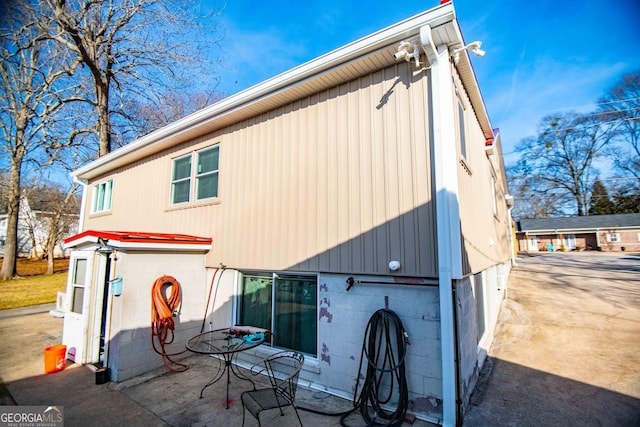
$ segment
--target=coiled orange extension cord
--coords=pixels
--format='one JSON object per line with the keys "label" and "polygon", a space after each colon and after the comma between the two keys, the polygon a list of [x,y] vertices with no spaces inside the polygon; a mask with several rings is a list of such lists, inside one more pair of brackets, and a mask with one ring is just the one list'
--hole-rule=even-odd
{"label": "coiled orange extension cord", "polygon": [[[175,337],[174,331],[175,325],[173,318],[175,313],[177,313],[181,303],[181,288],[179,282],[172,276],[164,275],[156,280],[152,287],[152,302],[151,306],[152,314],[152,345],[155,351],[162,356],[165,366],[170,370],[176,372],[182,372],[188,369],[188,365],[172,360],[170,356],[176,356],[185,352],[185,350],[175,353],[168,353],[165,346],[172,343]],[[167,297],[167,291],[170,291],[168,299]],[[160,348],[158,349],[156,345],[156,340]]]}

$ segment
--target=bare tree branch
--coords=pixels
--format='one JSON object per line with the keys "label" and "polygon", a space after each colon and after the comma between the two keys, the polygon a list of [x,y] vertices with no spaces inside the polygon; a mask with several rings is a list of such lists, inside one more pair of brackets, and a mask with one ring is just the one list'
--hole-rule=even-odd
{"label": "bare tree branch", "polygon": [[[117,132],[136,132],[135,125],[125,119],[132,116],[126,111],[122,100],[134,95],[150,99],[162,92],[164,87],[178,85],[177,76],[186,65],[192,69],[193,76],[211,74],[213,69],[209,66],[204,74],[198,65],[204,63],[199,53],[203,44],[197,37],[201,25],[192,13],[195,8],[193,4],[185,2],[185,8],[181,8],[181,1],[174,1],[166,5],[164,0],[94,0],[89,2],[80,0],[43,0],[48,6],[54,25],[52,36],[64,46],[71,50],[89,71],[83,75],[91,79],[98,137],[98,155],[102,156],[112,150],[114,137],[120,144],[126,143]],[[216,82],[212,74],[207,80]],[[214,38],[210,43],[218,43]]]}
{"label": "bare tree branch", "polygon": [[640,192],[640,71],[636,72],[627,74],[600,99],[600,112],[610,121],[615,122],[616,128],[616,133],[613,144],[608,153],[613,160],[617,172],[616,176],[624,180],[626,186],[630,185]]}
{"label": "bare tree branch", "polygon": [[[604,155],[604,151],[613,136],[613,125],[602,121],[599,115],[582,115],[574,113],[567,113],[562,115],[548,116],[542,120],[537,137],[523,140],[516,148],[521,157],[516,166],[509,169],[512,184],[524,199],[537,200],[541,194],[547,198],[548,208],[546,213],[551,214],[574,211],[578,216],[587,215],[594,181],[598,175],[598,171],[594,164],[595,160]],[[520,214],[526,215],[526,211]]]}
{"label": "bare tree branch", "polygon": [[0,281],[16,277],[17,237],[18,219],[20,208],[22,177],[27,165],[42,156],[52,147],[52,141],[47,137],[48,131],[47,125],[61,112],[68,103],[67,96],[74,97],[73,86],[64,81],[72,74],[77,62],[71,61],[40,31],[41,27],[36,24],[40,18],[30,2],[18,3],[5,6],[6,19],[0,23],[0,124],[0,162],[8,168],[6,200],[7,217],[7,234],[3,264],[0,273]]}

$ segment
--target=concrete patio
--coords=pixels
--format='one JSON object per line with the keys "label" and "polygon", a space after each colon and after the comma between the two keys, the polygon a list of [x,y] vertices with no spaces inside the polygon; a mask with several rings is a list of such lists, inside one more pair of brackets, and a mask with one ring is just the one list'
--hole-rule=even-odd
{"label": "concrete patio", "polygon": [[[66,426],[160,426],[238,426],[242,424],[242,405],[239,398],[242,391],[251,389],[250,383],[238,380],[232,376],[229,395],[230,407],[225,409],[226,396],[225,381],[220,381],[204,390],[203,399],[199,398],[200,390],[215,374],[219,361],[205,355],[193,355],[183,360],[190,367],[186,372],[174,373],[162,368],[120,383],[95,384],[96,375],[86,367],[70,363],[63,371],[44,375],[43,348],[61,342],[62,319],[51,316],[48,312],[49,307],[41,307],[41,312],[32,313],[4,311],[0,317],[0,336],[5,344],[0,347],[0,375],[15,402],[6,396],[3,404],[63,406]],[[352,401],[304,388],[302,383],[297,396],[298,406],[330,413],[339,413],[353,409]],[[290,407],[282,418],[277,411],[260,416],[264,426],[286,427],[300,425]],[[303,424],[309,426],[340,426],[340,416],[332,417],[299,410]],[[361,415],[356,411],[345,420],[348,425],[365,425]],[[245,374],[255,380],[258,387],[267,385],[265,376],[253,376],[244,369]],[[247,414],[246,426],[257,426],[257,421]],[[417,419],[413,426],[424,427],[434,425]]]}

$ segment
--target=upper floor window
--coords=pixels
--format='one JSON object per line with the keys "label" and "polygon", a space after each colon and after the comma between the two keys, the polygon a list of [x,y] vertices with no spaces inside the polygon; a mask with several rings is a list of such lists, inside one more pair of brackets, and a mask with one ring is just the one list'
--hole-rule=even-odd
{"label": "upper floor window", "polygon": [[173,163],[171,197],[171,203],[176,204],[218,197],[219,152],[219,147],[217,145],[174,159]]}
{"label": "upper floor window", "polygon": [[94,185],[93,189],[91,213],[97,213],[111,210],[112,196],[113,182],[114,181],[110,180]]}
{"label": "upper floor window", "polygon": [[463,105],[460,100],[458,103],[458,120],[459,132],[460,152],[461,156],[465,159],[467,158],[466,145],[466,135],[465,114],[465,110]]}

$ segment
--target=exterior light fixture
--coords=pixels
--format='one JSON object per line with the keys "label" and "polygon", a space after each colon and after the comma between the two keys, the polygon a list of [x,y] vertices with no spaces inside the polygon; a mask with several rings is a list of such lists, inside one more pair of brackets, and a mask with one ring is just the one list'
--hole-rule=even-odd
{"label": "exterior light fixture", "polygon": [[[404,41],[399,44],[395,53],[394,54],[394,59],[398,62],[404,60],[409,63],[412,59],[415,60],[416,67],[420,66],[419,58],[420,56],[420,52],[417,44],[412,44],[406,41]],[[411,49],[411,51],[408,50]]]}
{"label": "exterior light fixture", "polygon": [[457,64],[459,60],[460,54],[463,50],[469,50],[477,56],[482,57],[487,53],[481,49],[482,43],[481,41],[474,41],[460,48],[455,49],[452,54],[455,63]]}

